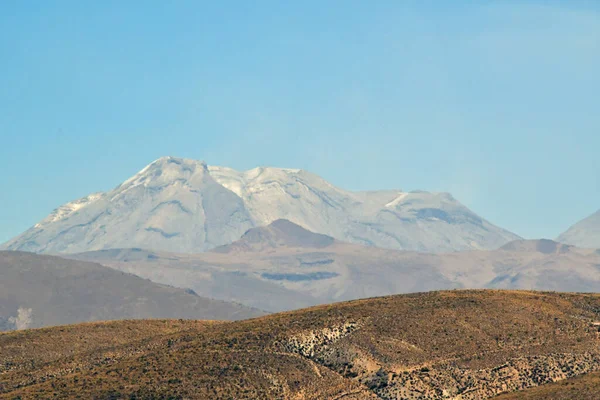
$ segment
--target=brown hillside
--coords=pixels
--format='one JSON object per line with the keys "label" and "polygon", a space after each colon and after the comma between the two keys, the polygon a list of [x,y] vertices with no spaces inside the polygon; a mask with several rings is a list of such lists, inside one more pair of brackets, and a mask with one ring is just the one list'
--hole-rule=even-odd
{"label": "brown hillside", "polygon": [[[11,359],[0,375],[0,398],[74,398],[123,399],[142,398],[242,399],[271,398],[300,399],[364,399],[375,398],[396,399],[489,398],[506,391],[513,391],[600,370],[600,354],[597,322],[600,318],[600,295],[504,291],[448,291],[384,297],[329,305],[237,322],[200,324],[171,322],[168,328],[160,328],[161,321],[145,338],[134,332],[130,339],[120,341],[98,340],[97,326],[93,324],[4,334],[0,338],[0,360]],[[59,329],[76,329],[62,349],[48,334],[60,336]],[[134,327],[142,322],[110,323],[119,333],[145,329]]]}
{"label": "brown hillside", "polygon": [[600,396],[600,373],[593,373],[564,380],[546,385],[536,387],[522,391],[498,396],[493,400],[588,400],[597,400]]}

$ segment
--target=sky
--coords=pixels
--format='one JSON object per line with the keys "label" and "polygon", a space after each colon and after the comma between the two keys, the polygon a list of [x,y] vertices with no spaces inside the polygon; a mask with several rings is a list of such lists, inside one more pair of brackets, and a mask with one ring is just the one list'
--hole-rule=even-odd
{"label": "sky", "polygon": [[554,238],[571,225],[600,208],[600,1],[334,1],[197,1],[0,1],[0,243],[33,226],[59,205],[94,192],[110,190],[160,156],[185,157],[242,170],[260,166],[300,168],[316,173],[341,188],[352,190],[389,189],[447,191],[485,219],[527,238]]}

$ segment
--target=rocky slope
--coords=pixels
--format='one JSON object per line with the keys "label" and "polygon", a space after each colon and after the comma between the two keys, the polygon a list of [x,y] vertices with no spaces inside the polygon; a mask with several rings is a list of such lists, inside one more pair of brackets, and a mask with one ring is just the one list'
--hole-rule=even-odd
{"label": "rocky slope", "polygon": [[596,372],[568,379],[558,381],[547,385],[539,386],[522,391],[505,394],[494,399],[501,400],[597,400],[600,392],[600,373]]}
{"label": "rocky slope", "polygon": [[0,330],[21,329],[98,320],[157,318],[220,319],[240,319],[264,315],[263,312],[235,304],[201,297],[192,292],[151,282],[142,278],[93,263],[63,259],[58,257],[19,252],[0,252]]}
{"label": "rocky slope", "polygon": [[365,192],[349,192],[336,187],[317,176],[301,170],[270,168],[257,168],[243,172],[221,167],[210,167],[201,161],[164,157],[154,162],[110,192],[93,194],[60,207],[32,228],[3,245],[2,249],[50,253],[74,253],[101,249],[138,247],[171,252],[199,252],[235,241],[250,228],[266,225],[278,219],[287,219],[310,230],[345,241],[387,248],[436,252],[496,248],[518,237],[513,234],[495,226],[473,213],[447,193],[387,191]]}
{"label": "rocky slope", "polygon": [[595,213],[571,226],[568,230],[561,234],[556,240],[560,242],[581,247],[594,248],[600,248],[600,210]]}
{"label": "rocky slope", "polygon": [[600,291],[600,254],[594,250],[576,248],[547,240],[524,240],[511,242],[497,250],[434,254],[389,250],[341,242],[326,236],[310,232],[288,221],[279,220],[266,227],[251,229],[238,241],[201,254],[179,254],[154,252],[137,249],[106,250],[70,256],[93,261],[159,282],[181,287],[190,287],[203,296],[235,301],[270,311],[282,311],[313,305],[381,295],[456,288],[492,288],[573,291]]}
{"label": "rocky slope", "polygon": [[599,334],[600,296],[556,293],[495,291],[450,291],[375,298],[331,305],[237,322],[207,324],[191,322],[121,322],[27,331],[0,335],[0,398],[96,398],[127,399],[135,398],[288,399],[487,399],[502,393],[518,391],[600,370]]}

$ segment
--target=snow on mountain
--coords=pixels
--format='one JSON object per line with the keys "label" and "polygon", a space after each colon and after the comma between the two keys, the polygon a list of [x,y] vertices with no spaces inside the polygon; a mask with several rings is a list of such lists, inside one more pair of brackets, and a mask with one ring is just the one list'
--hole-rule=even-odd
{"label": "snow on mountain", "polygon": [[40,228],[51,223],[59,221],[65,218],[82,208],[103,197],[105,193],[98,192],[77,200],[73,201],[61,206],[55,210],[46,218],[39,223],[35,225],[36,228]]}
{"label": "snow on mountain", "polygon": [[[240,198],[213,180],[204,162],[169,158],[162,158],[154,162],[110,192],[100,195],[96,194],[93,201],[78,200],[60,208],[51,215],[62,216],[52,221],[50,217],[3,246],[5,249],[52,253],[70,253],[119,247],[143,247],[161,250],[174,250],[186,252],[201,251],[238,239],[243,233],[254,225]],[[73,204],[83,205],[77,209]]]}
{"label": "snow on mountain", "polygon": [[558,237],[557,241],[567,244],[587,248],[600,248],[600,210],[576,223]]}
{"label": "snow on mountain", "polygon": [[163,156],[110,192],[93,194],[60,207],[40,223],[0,247],[4,249],[51,253],[73,253],[111,248],[137,247],[174,252],[199,252],[238,240],[249,228],[267,225],[278,219],[286,219],[312,231],[331,236],[339,240],[387,248],[433,252],[496,248],[519,237],[482,219],[446,193],[387,191],[351,192],[338,188],[319,177],[304,170],[261,167],[242,172],[223,167],[207,166],[204,162]]}

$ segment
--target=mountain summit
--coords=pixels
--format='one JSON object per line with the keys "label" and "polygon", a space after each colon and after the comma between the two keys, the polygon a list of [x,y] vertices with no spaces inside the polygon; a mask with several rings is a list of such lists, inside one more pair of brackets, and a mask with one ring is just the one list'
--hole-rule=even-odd
{"label": "mountain summit", "polygon": [[433,252],[496,248],[510,241],[518,239],[516,235],[495,226],[475,214],[447,193],[387,191],[353,192],[340,189],[319,177],[304,170],[261,167],[242,172],[230,168],[210,166],[201,161],[169,157],[163,157],[153,162],[113,190],[105,193],[95,193],[61,206],[36,225],[3,245],[0,249],[55,253],[73,253],[111,248],[127,248],[136,247],[175,252],[199,252],[234,242],[251,228],[267,225],[276,220],[285,219],[304,228],[345,241],[387,248]]}
{"label": "mountain summit", "polygon": [[243,235],[241,239],[231,244],[217,247],[212,251],[223,253],[237,252],[258,251],[282,247],[319,249],[327,247],[334,243],[335,240],[329,236],[311,232],[294,223],[284,219],[279,219],[264,227],[259,227],[250,229]]}

